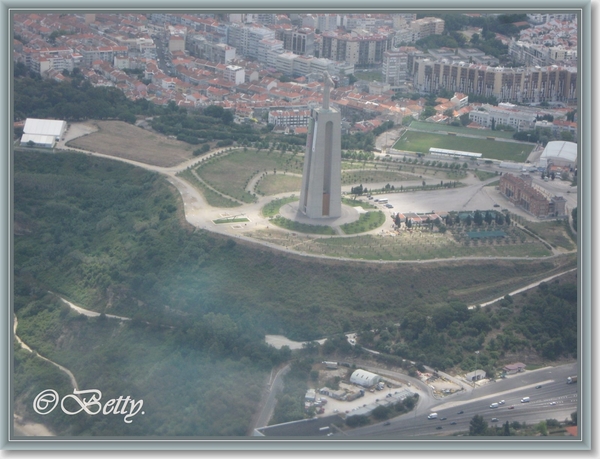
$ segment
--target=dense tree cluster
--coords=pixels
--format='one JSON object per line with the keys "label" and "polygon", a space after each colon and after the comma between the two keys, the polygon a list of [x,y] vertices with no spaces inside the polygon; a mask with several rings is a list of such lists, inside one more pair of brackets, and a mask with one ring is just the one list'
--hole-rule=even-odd
{"label": "dense tree cluster", "polygon": [[[30,117],[63,119],[70,121],[79,121],[89,119],[122,119],[130,122],[135,121],[135,114],[148,114],[153,111],[151,102],[144,100],[134,102],[127,99],[122,91],[116,88],[106,87],[95,87],[81,78],[72,80],[72,82],[58,82],[48,79],[36,79],[25,77],[14,79],[14,115],[17,120]],[[156,107],[156,111],[160,111],[160,108]]]}
{"label": "dense tree cluster", "polygon": [[210,106],[205,108],[201,114],[174,111],[165,115],[154,117],[152,121],[152,128],[163,134],[176,136],[180,140],[193,144],[215,141],[221,141],[221,146],[226,146],[238,142],[255,142],[260,140],[259,134],[249,125],[240,125],[232,122],[233,116],[231,112],[217,106]]}

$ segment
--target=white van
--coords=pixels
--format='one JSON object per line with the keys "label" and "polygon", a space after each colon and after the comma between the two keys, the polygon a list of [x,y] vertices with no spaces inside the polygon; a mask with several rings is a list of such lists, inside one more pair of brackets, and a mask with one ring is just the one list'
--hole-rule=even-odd
{"label": "white van", "polygon": [[499,404],[497,403],[492,403],[490,406],[490,408],[498,408]]}
{"label": "white van", "polygon": [[432,419],[436,419],[438,417],[438,413],[430,413],[432,414],[428,415],[427,419],[431,420]]}
{"label": "white van", "polygon": [[530,402],[530,397],[523,397],[525,398],[521,399],[521,403],[525,403]]}

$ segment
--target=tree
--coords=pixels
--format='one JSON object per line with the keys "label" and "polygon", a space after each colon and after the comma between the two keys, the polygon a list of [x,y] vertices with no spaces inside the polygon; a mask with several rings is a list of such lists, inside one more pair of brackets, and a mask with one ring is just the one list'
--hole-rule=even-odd
{"label": "tree", "polygon": [[510,428],[509,423],[510,422],[506,421],[503,427],[503,436],[510,436]]}
{"label": "tree", "polygon": [[422,112],[420,116],[421,119],[425,119],[430,117],[436,115],[437,112],[436,112],[435,108],[431,106],[427,106]]}
{"label": "tree", "polygon": [[540,421],[536,428],[542,436],[547,436],[548,434],[547,425],[546,421]]}
{"label": "tree", "polygon": [[574,141],[574,137],[572,133],[568,131],[562,131],[560,135],[561,136],[561,140],[565,141],[572,142]]}
{"label": "tree", "polygon": [[485,421],[482,415],[475,415],[470,422],[469,433],[470,436],[484,436],[488,434],[488,425]]}
{"label": "tree", "polygon": [[477,226],[481,226],[483,222],[483,217],[480,211],[478,210],[476,210],[474,214],[474,222]]}
{"label": "tree", "polygon": [[469,113],[465,113],[459,117],[461,122],[462,126],[467,126],[469,123],[470,125],[470,120]]}
{"label": "tree", "polygon": [[578,211],[576,206],[572,211],[571,213],[573,221],[573,226],[575,230],[576,232],[577,230],[577,215]]}
{"label": "tree", "polygon": [[492,223],[493,219],[492,214],[488,211],[487,211],[484,218],[485,222],[489,225]]}

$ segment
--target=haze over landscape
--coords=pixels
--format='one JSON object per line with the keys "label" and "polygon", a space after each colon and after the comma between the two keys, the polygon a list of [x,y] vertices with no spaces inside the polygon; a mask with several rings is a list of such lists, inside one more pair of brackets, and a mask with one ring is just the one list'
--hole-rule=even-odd
{"label": "haze over landscape", "polygon": [[505,437],[578,436],[578,160],[577,15],[573,13],[492,14],[447,12],[366,14],[218,13],[27,13],[13,15],[13,196],[13,411],[15,437],[155,438],[399,438],[465,436]]}

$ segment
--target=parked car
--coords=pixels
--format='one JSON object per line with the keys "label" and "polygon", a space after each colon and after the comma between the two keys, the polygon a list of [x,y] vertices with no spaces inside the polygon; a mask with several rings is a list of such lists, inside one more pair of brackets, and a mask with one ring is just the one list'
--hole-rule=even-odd
{"label": "parked car", "polygon": [[385,426],[389,426],[391,424],[390,421],[385,421],[383,425]]}
{"label": "parked car", "polygon": [[491,422],[498,422],[499,421],[498,418],[493,418],[492,417]]}

